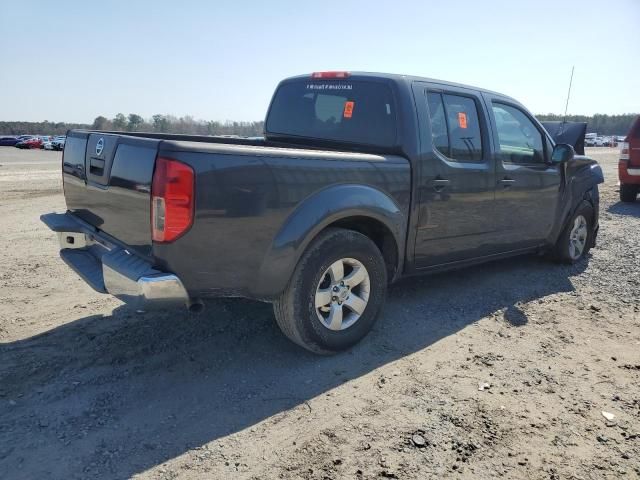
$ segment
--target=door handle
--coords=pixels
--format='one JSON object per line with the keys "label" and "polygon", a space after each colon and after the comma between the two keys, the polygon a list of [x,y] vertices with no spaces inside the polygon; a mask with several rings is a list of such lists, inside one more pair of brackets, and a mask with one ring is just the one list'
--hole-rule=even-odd
{"label": "door handle", "polygon": [[510,186],[516,183],[515,179],[505,178],[501,180],[500,181],[500,182],[505,188]]}
{"label": "door handle", "polygon": [[432,181],[434,188],[437,192],[442,190],[450,184],[450,181],[447,179],[436,179]]}

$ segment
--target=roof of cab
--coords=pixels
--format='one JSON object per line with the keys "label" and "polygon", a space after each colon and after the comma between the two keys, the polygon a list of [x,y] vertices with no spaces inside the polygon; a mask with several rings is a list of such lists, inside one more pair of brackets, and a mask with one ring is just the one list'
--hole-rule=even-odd
{"label": "roof of cab", "polygon": [[426,82],[436,84],[446,85],[460,88],[464,88],[499,96],[505,99],[509,99],[515,103],[520,104],[517,100],[498,92],[465,84],[425,77],[401,74],[395,74],[375,72],[347,71],[349,77],[341,78],[313,78],[311,74],[304,74],[291,77],[284,79],[283,81],[295,80],[326,81],[346,81],[350,79],[369,78],[388,79],[397,82]]}

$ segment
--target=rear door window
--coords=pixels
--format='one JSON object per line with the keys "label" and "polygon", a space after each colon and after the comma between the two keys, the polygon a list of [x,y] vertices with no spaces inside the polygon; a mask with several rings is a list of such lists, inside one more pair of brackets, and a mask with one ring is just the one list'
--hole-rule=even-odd
{"label": "rear door window", "polygon": [[428,92],[427,95],[428,106],[430,115],[431,123],[432,141],[434,146],[439,152],[448,157],[450,157],[449,139],[445,109],[441,93]]}
{"label": "rear door window", "polygon": [[431,123],[432,141],[435,148],[447,157],[459,162],[466,162],[477,163],[483,161],[483,150],[479,117],[475,100],[470,97],[445,93],[427,92],[427,99]]}
{"label": "rear door window", "polygon": [[289,82],[280,86],[275,94],[267,120],[266,131],[268,135],[298,137],[385,147],[393,147],[396,143],[396,107],[390,87],[384,83],[345,80],[316,80]]}

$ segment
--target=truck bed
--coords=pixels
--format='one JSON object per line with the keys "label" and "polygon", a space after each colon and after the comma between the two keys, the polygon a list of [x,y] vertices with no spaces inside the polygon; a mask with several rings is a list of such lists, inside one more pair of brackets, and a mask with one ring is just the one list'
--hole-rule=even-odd
{"label": "truck bed", "polygon": [[[318,217],[313,224],[320,226],[320,218],[332,214],[322,210],[322,191],[338,187],[345,201],[357,201],[358,196],[378,191],[393,199],[404,219],[408,218],[410,194],[410,168],[407,159],[397,155],[344,152],[276,146],[257,140],[154,134],[122,134],[76,130],[69,133],[63,160],[64,191],[69,212],[148,260],[155,268],[178,275],[191,295],[200,297],[238,295],[267,298],[273,293],[266,279],[279,274],[265,264],[275,243],[286,241],[287,229],[306,228],[292,215],[305,199],[316,195],[315,210],[304,214]],[[191,229],[173,243],[153,243],[151,236],[151,187],[155,162],[158,157],[171,158],[190,166],[195,172],[195,215]],[[267,276],[255,274],[265,268],[269,269]],[[396,228],[406,231],[405,221]],[[277,245],[286,249],[295,246]]]}

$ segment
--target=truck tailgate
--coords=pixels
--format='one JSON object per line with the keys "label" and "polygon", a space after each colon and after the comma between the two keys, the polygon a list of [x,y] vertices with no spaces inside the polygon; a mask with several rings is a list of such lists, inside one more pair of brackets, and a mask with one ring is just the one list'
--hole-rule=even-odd
{"label": "truck tailgate", "polygon": [[154,166],[159,144],[161,140],[120,135],[72,131],[68,135],[63,156],[63,172],[64,192],[68,210],[86,222],[129,246],[145,256],[151,254],[150,197]]}

